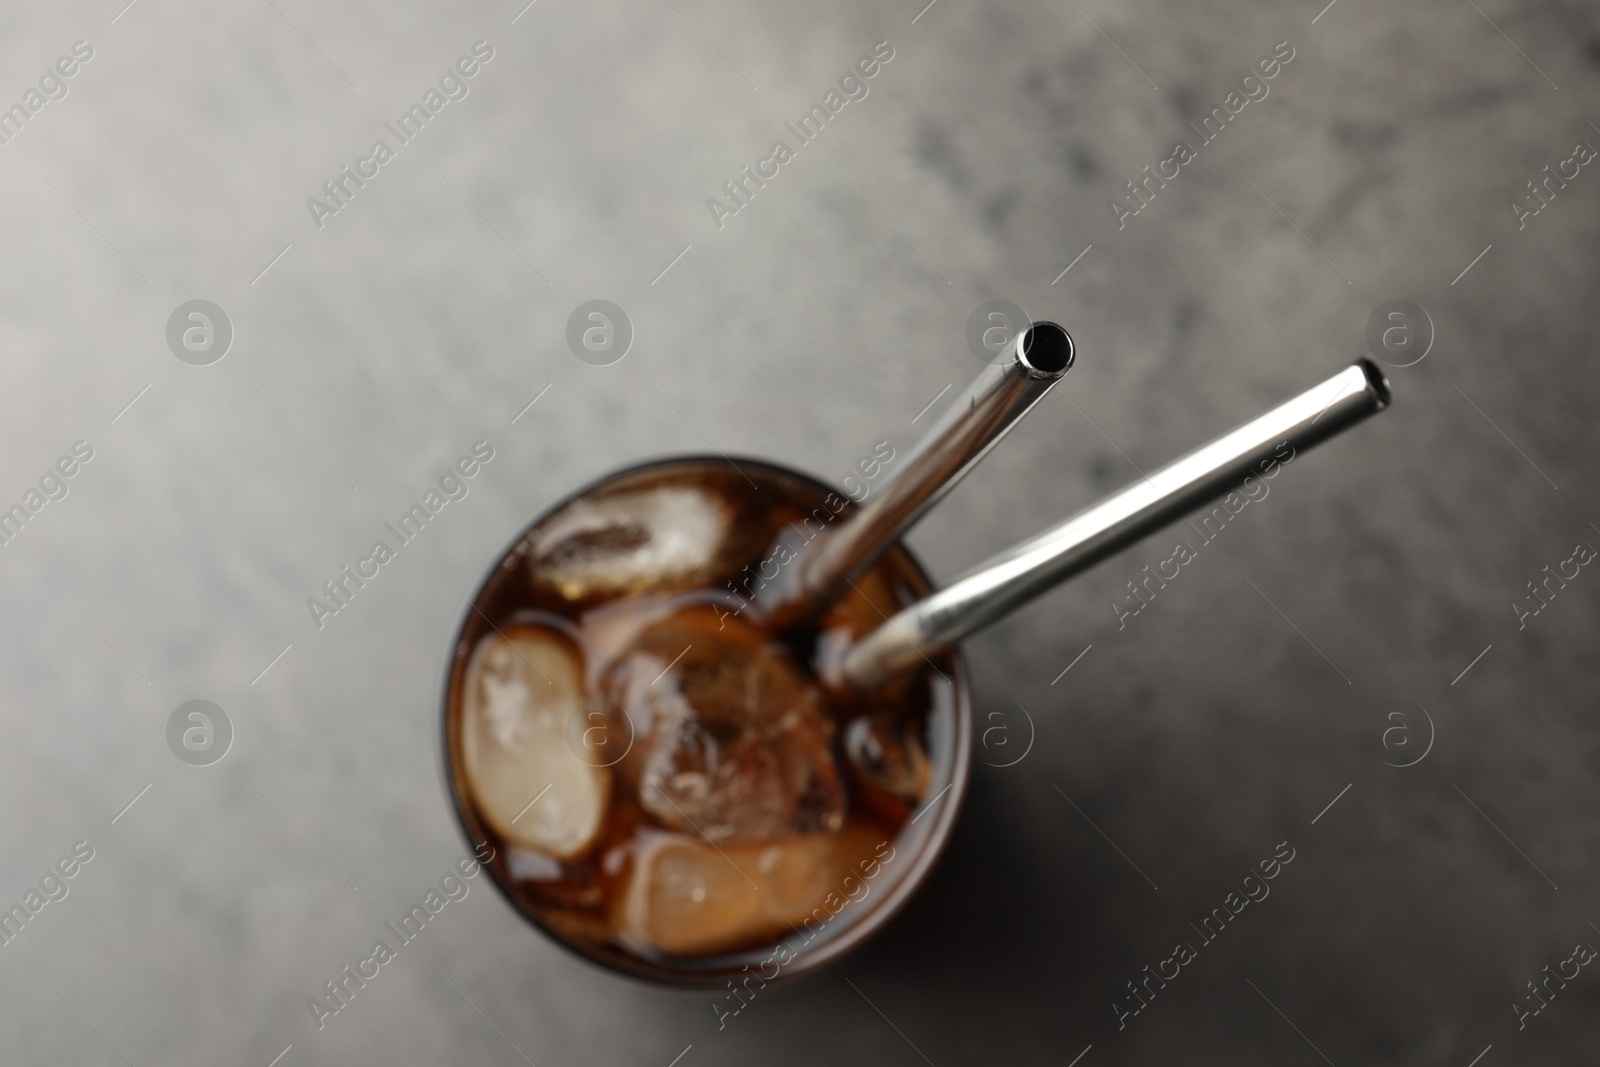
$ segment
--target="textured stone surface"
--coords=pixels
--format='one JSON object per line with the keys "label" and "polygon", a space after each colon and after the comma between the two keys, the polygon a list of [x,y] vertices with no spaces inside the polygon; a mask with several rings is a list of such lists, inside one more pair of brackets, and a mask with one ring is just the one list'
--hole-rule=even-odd
{"label": "textured stone surface", "polygon": [[[1519,633],[1510,602],[1593,529],[1600,170],[1590,164],[1521,232],[1507,201],[1581,139],[1600,147],[1600,14],[1581,2],[1291,3],[1042,2],[742,5],[715,0],[398,5],[72,3],[11,14],[0,43],[0,102],[12,103],[79,38],[95,55],[0,153],[0,499],[9,506],[80,438],[95,456],[1,553],[0,901],[10,907],[79,839],[96,853],[0,954],[5,1062],[165,1064],[342,1063],[521,1062],[598,1063],[698,1064],[1070,1062],[1268,1064],[1330,1062],[1435,1064],[1573,1062],[1600,1039],[1600,977],[1586,969],[1519,1033],[1512,1006],[1529,981],[1598,933],[1594,641],[1600,629],[1600,579],[1587,568]],[[1130,550],[967,643],[990,763],[1014,760],[1033,718],[1033,749],[1014,767],[980,766],[951,850],[925,890],[879,940],[831,971],[761,996],[719,1033],[708,999],[642,987],[575,960],[519,921],[480,877],[319,1031],[305,1005],[467,854],[441,789],[437,694],[460,599],[512,532],[574,484],[651,455],[721,448],[839,477],[880,438],[908,446],[925,404],[979,369],[961,338],[970,311],[996,297],[1067,324],[1080,350],[1070,377],[911,537],[930,569],[946,578],[1354,359],[1375,306],[1406,297],[1428,308],[1439,337],[1423,363],[1393,371],[1394,410],[1294,463],[1120,633],[1109,603],[1181,530]],[[895,55],[831,124],[719,231],[705,203],[880,40]],[[305,205],[480,38],[495,58],[320,231]],[[320,631],[304,604],[485,438],[495,458]],[[1296,58],[1120,232],[1110,201],[1285,39]],[[1121,1032],[1113,1004],[1284,840],[1296,858]],[[180,363],[163,338],[172,309],[195,297],[220,303],[236,330],[230,353],[209,368]],[[637,336],[620,364],[589,367],[566,350],[567,316],[592,297],[625,307]],[[221,763],[188,767],[167,750],[168,715],[194,697],[222,705],[236,734]],[[1381,742],[1408,713],[1412,748]]]}

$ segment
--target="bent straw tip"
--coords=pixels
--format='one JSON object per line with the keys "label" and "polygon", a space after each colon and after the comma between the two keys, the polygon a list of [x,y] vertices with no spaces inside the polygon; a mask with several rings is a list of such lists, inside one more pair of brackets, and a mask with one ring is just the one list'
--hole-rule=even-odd
{"label": "bent straw tip", "polygon": [[1067,331],[1054,322],[1038,320],[1031,323],[1019,336],[1017,342],[1017,360],[1035,378],[1054,380],[1062,376],[1073,366],[1075,359],[1075,345]]}

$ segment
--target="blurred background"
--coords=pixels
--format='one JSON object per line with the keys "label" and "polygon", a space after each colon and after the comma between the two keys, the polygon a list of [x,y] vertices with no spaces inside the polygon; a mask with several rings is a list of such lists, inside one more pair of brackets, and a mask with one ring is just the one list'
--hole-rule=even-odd
{"label": "blurred background", "polygon": [[[1600,579],[1577,546],[1599,544],[1594,290],[1600,243],[1600,12],[1578,0],[988,2],[642,0],[424,3],[73,1],[4,13],[0,113],[0,506],[22,508],[1,548],[1,905],[26,906],[61,887],[0,950],[0,1059],[16,1064],[743,1063],[1568,1063],[1600,1041],[1600,981],[1574,947],[1600,944],[1600,729],[1594,722]],[[467,851],[441,787],[438,691],[462,596],[527,520],[573,486],[649,456],[715,450],[784,462],[836,481],[881,439],[905,448],[981,367],[964,334],[975,308],[997,298],[1067,325],[1080,349],[1072,374],[909,538],[933,574],[946,579],[1360,357],[1375,309],[1407,299],[1426,312],[1387,354],[1393,409],[1295,462],[1123,629],[1111,605],[1174,538],[1138,545],[967,642],[981,743],[968,802],[944,861],[912,905],[866,949],[818,975],[765,993],[719,1031],[710,996],[647,988],[580,961],[522,923],[482,879],[320,1032],[305,1005]],[[479,440],[495,458],[376,581],[319,629],[305,605]],[[1134,1016],[1130,990],[1283,843],[1294,858],[1255,902]],[[593,298],[622,308],[635,336],[621,361],[596,367],[568,349],[568,317]],[[474,74],[387,163],[358,162],[479,41]],[[221,708],[232,735],[209,766],[183,762],[167,724],[192,699]],[[893,55],[809,145],[786,131],[880,43]],[[706,204],[781,139],[796,155],[731,217]],[[1228,102],[1252,64],[1289,53],[1261,100]],[[1182,142],[1196,151],[1174,179],[1113,206]],[[1210,144],[1192,128],[1218,107],[1231,119]],[[342,166],[378,172],[331,200]]]}

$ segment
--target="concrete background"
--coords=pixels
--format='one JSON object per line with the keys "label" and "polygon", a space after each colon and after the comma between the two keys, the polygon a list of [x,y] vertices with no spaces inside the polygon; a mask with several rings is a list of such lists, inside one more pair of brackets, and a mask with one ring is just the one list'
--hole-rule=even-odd
{"label": "concrete background", "polygon": [[[0,153],[0,496],[9,507],[79,439],[95,457],[1,552],[0,899],[9,908],[79,839],[95,856],[0,954],[0,1045],[15,1064],[424,1064],[1023,1063],[1434,1064],[1572,1062],[1600,1039],[1600,975],[1585,969],[1521,1030],[1513,1008],[1528,981],[1600,936],[1594,661],[1600,580],[1588,567],[1519,632],[1511,601],[1597,529],[1594,316],[1600,173],[1592,164],[1519,232],[1509,199],[1581,140],[1600,146],[1600,12],[1579,0],[1259,3],[1135,0],[737,4],[724,0],[423,4],[73,0],[7,12],[0,40],[0,102],[15,102],[78,39],[95,55]],[[1424,361],[1392,372],[1394,409],[1296,462],[1123,631],[1109,607],[1127,579],[1171,552],[1165,536],[1130,550],[967,643],[987,747],[974,786],[951,849],[929,886],[884,935],[836,969],[761,997],[719,1033],[708,997],[643,988],[574,959],[522,924],[480,880],[320,1033],[304,1004],[465,851],[439,783],[438,678],[460,597],[513,530],[569,486],[643,457],[718,447],[837,477],[882,437],[908,446],[919,410],[979,369],[962,338],[968,314],[994,297],[1066,323],[1080,347],[1078,368],[911,537],[933,572],[946,578],[1359,357],[1372,310],[1398,297],[1422,303],[1438,334]],[[472,488],[320,632],[304,603],[478,439],[497,451]],[[879,40],[896,50],[869,90],[719,231],[704,203]],[[304,204],[480,38],[495,51],[469,88],[319,231]],[[1110,201],[1283,40],[1296,56],[1215,142],[1119,232]],[[1227,931],[1119,1032],[1114,1000],[1284,840],[1296,858]],[[624,361],[596,369],[566,350],[567,316],[597,296],[625,307],[638,336]],[[197,697],[223,706],[237,735],[221,763],[185,766],[166,747],[172,709]],[[195,297],[224,307],[236,336],[220,363],[190,367],[167,349],[167,317]]]}

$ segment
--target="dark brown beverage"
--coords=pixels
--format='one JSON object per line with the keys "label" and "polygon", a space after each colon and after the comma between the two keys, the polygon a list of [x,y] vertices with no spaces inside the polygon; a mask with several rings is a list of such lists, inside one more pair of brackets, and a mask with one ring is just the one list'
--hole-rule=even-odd
{"label": "dark brown beverage", "polygon": [[903,549],[892,549],[819,618],[779,633],[763,615],[804,544],[848,516],[849,501],[807,478],[761,463],[699,458],[662,462],[614,476],[560,504],[528,528],[485,579],[457,635],[446,695],[445,742],[451,787],[467,833],[496,847],[490,870],[516,906],[553,936],[586,956],[639,975],[681,982],[720,981],[728,975],[795,973],[850,948],[891,914],[932,864],[964,787],[969,740],[960,663],[947,655],[867,696],[841,696],[820,681],[845,647],[930,590],[924,575]]}

